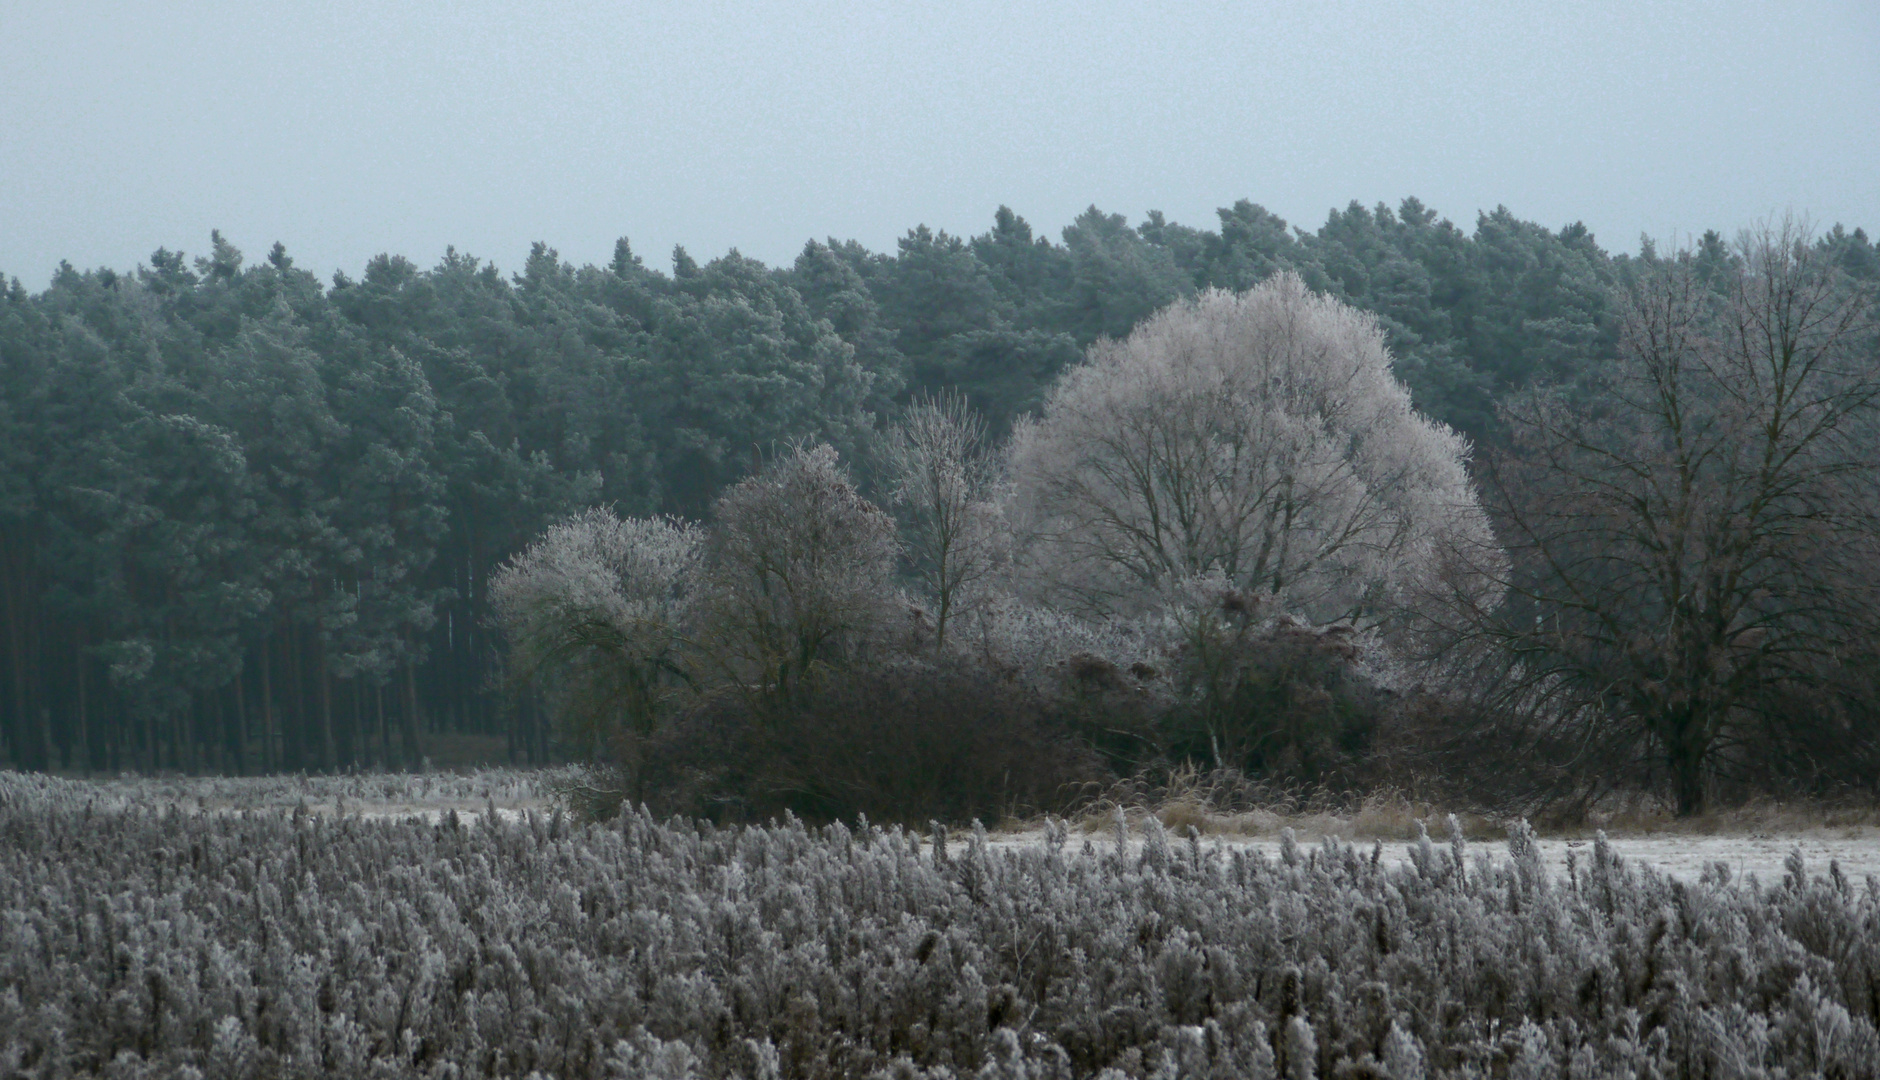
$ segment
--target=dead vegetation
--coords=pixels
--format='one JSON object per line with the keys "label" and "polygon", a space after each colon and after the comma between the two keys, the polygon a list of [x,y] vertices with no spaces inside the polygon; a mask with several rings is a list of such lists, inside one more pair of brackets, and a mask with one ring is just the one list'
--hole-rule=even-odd
{"label": "dead vegetation", "polygon": [[[1180,836],[1191,827],[1202,836],[1275,838],[1289,828],[1303,842],[1332,837],[1349,841],[1413,841],[1421,826],[1439,834],[1453,816],[1467,837],[1478,840],[1505,840],[1516,817],[1481,806],[1415,795],[1393,786],[1354,793],[1264,781],[1232,769],[1204,770],[1186,764],[1160,773],[1141,773],[1092,791],[1076,804],[1068,817],[1084,834],[1112,832],[1119,810],[1134,828],[1153,818],[1165,829]],[[1857,839],[1880,834],[1880,805],[1854,798],[1839,800],[1765,798],[1682,818],[1668,799],[1630,791],[1612,793],[1591,802],[1571,801],[1544,807],[1531,819],[1539,835],[1567,839],[1587,839],[1602,831],[1612,837],[1642,838],[1655,836],[1826,837]],[[1003,823],[1008,830],[1036,829],[1037,821],[1017,820]]]}

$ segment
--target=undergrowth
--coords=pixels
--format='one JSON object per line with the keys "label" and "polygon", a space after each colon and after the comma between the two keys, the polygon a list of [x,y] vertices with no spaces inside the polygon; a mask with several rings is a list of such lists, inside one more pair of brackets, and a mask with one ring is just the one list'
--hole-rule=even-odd
{"label": "undergrowth", "polygon": [[[1119,810],[1133,824],[1152,818],[1164,828],[1178,832],[1193,826],[1202,835],[1277,837],[1286,828],[1302,838],[1401,841],[1414,839],[1426,824],[1455,818],[1470,838],[1502,840],[1514,818],[1482,804],[1414,794],[1390,785],[1352,791],[1249,776],[1233,768],[1203,770],[1186,764],[1087,786],[1067,815],[1085,834],[1107,831]],[[1837,801],[1802,798],[1784,802],[1766,797],[1681,818],[1670,801],[1642,792],[1614,792],[1592,801],[1570,801],[1538,807],[1533,826],[1539,835],[1586,839],[1601,831],[1613,836],[1799,836],[1813,834],[1860,836],[1880,828],[1880,806],[1863,797]],[[1043,826],[1043,816],[1001,823],[1009,831],[1035,831]]]}

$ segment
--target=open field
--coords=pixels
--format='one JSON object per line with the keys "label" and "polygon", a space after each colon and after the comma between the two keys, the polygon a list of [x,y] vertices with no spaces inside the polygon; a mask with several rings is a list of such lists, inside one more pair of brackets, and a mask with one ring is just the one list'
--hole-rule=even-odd
{"label": "open field", "polygon": [[[1791,857],[1799,855],[1807,872],[1826,875],[1832,866],[1856,882],[1870,875],[1880,876],[1880,830],[1862,828],[1857,835],[1806,833],[1783,835],[1652,835],[1609,838],[1610,850],[1631,863],[1650,867],[1680,880],[1695,881],[1719,863],[1728,869],[1732,878],[1754,875],[1766,882],[1781,878]],[[1591,856],[1594,840],[1541,837],[1535,841],[1541,860],[1553,873],[1566,873],[1570,859],[1582,866]],[[1220,845],[1277,858],[1283,843],[1281,836],[1212,834],[1201,841],[1204,847]],[[1375,845],[1383,864],[1395,867],[1410,863],[1415,842],[1374,838],[1354,841],[1367,854]],[[1044,842],[1044,829],[995,833],[991,842],[998,847],[1023,847]],[[1113,832],[1085,834],[1095,848],[1114,849]],[[1140,824],[1131,827],[1130,851],[1139,852],[1143,843]],[[1448,842],[1438,823],[1429,823],[1435,828],[1434,843]],[[1326,837],[1299,838],[1308,845]]]}
{"label": "open field", "polygon": [[[171,807],[188,813],[275,812],[364,819],[416,818],[437,824],[453,811],[468,825],[492,810],[505,817],[552,814],[558,803],[555,790],[580,778],[576,768],[528,769],[493,768],[454,773],[254,777],[132,777],[78,782],[100,808]],[[1753,874],[1766,881],[1780,878],[1792,853],[1799,854],[1810,873],[1827,873],[1832,863],[1855,882],[1880,873],[1880,827],[1857,815],[1828,813],[1804,807],[1763,808],[1683,824],[1665,816],[1630,814],[1606,822],[1611,850],[1627,860],[1691,881],[1719,862],[1735,877]],[[1389,866],[1406,863],[1420,820],[1439,844],[1448,842],[1447,816],[1431,808],[1373,802],[1352,813],[1203,815],[1181,806],[1164,807],[1158,818],[1178,838],[1190,823],[1199,826],[1205,844],[1219,843],[1277,857],[1283,830],[1292,829],[1299,843],[1314,845],[1329,836],[1365,849],[1381,843],[1381,857]],[[1569,857],[1588,858],[1595,829],[1577,828],[1553,834],[1543,831],[1537,841],[1542,860],[1556,872],[1565,872]],[[1040,821],[991,829],[991,844],[1001,848],[1042,844],[1046,830]],[[1464,815],[1459,823],[1470,843],[1499,843],[1507,838],[1506,824]],[[1113,815],[1097,814],[1078,822],[1071,832],[1113,849]],[[1140,850],[1144,814],[1129,813],[1130,848]]]}
{"label": "open field", "polygon": [[19,786],[37,785],[91,802],[99,809],[173,808],[184,813],[303,812],[331,817],[344,815],[380,818],[418,817],[436,821],[453,810],[461,814],[481,814],[492,808],[512,813],[553,811],[556,786],[573,781],[580,773],[570,768],[525,769],[489,768],[461,772],[373,773],[247,777],[128,776],[106,779],[69,780],[17,774],[11,782]]}
{"label": "open field", "polygon": [[781,825],[720,829],[632,814],[585,827],[544,809],[553,777],[502,772],[455,777],[79,782],[0,772],[0,1076],[558,1078],[1124,1080],[1375,1077],[1830,1076],[1880,1080],[1880,884],[1812,861],[1765,875],[1758,848],[1697,847],[1709,854],[1736,850],[1754,877],[1656,869],[1616,843],[1537,840],[1517,823],[1504,842],[1430,841],[1376,846],[1171,833],[1149,817],[1124,831],[956,832],[942,845],[899,828]]}

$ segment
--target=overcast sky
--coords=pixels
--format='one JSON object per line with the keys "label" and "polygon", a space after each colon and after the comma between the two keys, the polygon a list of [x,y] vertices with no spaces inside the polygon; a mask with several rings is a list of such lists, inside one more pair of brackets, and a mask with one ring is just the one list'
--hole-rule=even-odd
{"label": "overcast sky", "polygon": [[916,223],[972,235],[1005,203],[1052,237],[1085,206],[1212,227],[1215,209],[1246,197],[1310,230],[1335,206],[1417,197],[1466,228],[1495,204],[1552,227],[1583,219],[1608,249],[1635,250],[1638,236],[1734,228],[1791,208],[1828,224],[1880,226],[1880,3],[1381,3],[883,3],[536,2],[0,3],[0,271],[42,289],[58,261],[129,269],[160,245],[199,255],[216,227],[255,260],[276,240],[323,277],[388,250],[431,266],[449,244],[517,270],[532,240],[545,240],[573,262],[604,262],[621,234],[662,270],[676,242],[703,260],[733,247],[771,263],[790,261],[809,237],[853,238],[882,250]]}

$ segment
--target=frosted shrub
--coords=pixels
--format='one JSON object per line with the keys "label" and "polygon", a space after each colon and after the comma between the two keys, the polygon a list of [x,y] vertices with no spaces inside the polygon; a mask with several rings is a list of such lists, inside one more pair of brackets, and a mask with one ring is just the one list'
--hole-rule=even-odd
{"label": "frosted shrub", "polygon": [[1164,611],[1167,663],[1176,699],[1163,723],[1170,753],[1192,760],[1257,774],[1320,783],[1351,783],[1381,725],[1394,707],[1391,683],[1395,681],[1388,654],[1375,633],[1345,624],[1313,630],[1280,611],[1274,598],[1240,592],[1218,574],[1179,583]]}
{"label": "frosted shrub", "polygon": [[502,567],[492,579],[489,597],[510,641],[509,661],[518,676],[544,679],[560,698],[565,737],[590,753],[621,733],[616,724],[625,717],[627,733],[644,739],[658,725],[673,674],[682,670],[682,633],[696,586],[702,546],[698,529],[671,518],[617,518],[611,510],[597,507],[556,526]]}
{"label": "frosted shrub", "polygon": [[[967,648],[990,667],[1008,673],[1039,693],[1053,694],[1060,690],[1066,673],[1079,663],[1098,663],[1111,670],[1140,673],[1159,672],[1165,666],[1170,639],[1166,626],[1161,619],[1088,618],[1006,597],[985,606],[970,623]],[[1153,685],[1153,678],[1143,678],[1144,686]]]}
{"label": "frosted shrub", "polygon": [[1095,755],[1076,741],[1053,701],[975,665],[950,657],[851,666],[825,672],[785,702],[753,703],[742,695],[717,695],[692,711],[658,756],[662,803],[683,812],[729,821],[765,820],[789,812],[812,821],[851,820],[862,814],[872,821],[924,825],[931,820],[961,822],[1062,810],[1105,774]]}
{"label": "frosted shrub", "polygon": [[977,831],[942,859],[915,833],[873,826],[715,828],[634,814],[586,827],[539,815],[475,823],[340,819],[275,812],[188,814],[100,806],[83,789],[0,772],[0,1063],[17,1075],[508,1077],[1034,1077],[1523,1076],[1880,1076],[1880,896],[1873,885],[1796,873],[1770,885],[1676,882],[1620,861],[1602,841],[1569,878],[1452,845],[1427,844],[1401,868],[1336,844],[1291,845],[1285,858],[1153,837],[1139,851],[1108,844],[994,850]]}

